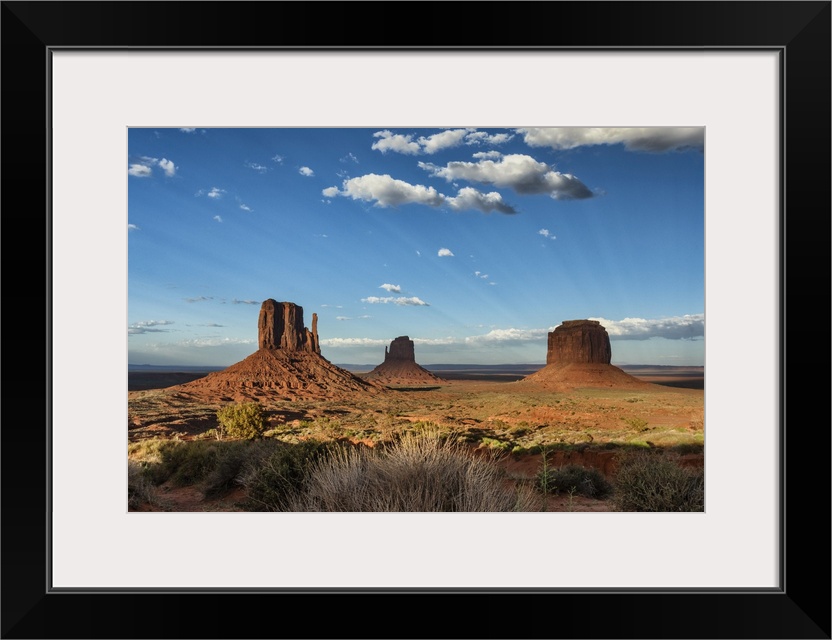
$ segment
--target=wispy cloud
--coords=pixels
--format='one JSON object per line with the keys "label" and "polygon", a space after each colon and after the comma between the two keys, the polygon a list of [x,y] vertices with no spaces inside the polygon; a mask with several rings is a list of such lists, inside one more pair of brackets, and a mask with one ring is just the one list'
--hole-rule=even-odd
{"label": "wispy cloud", "polygon": [[350,152],[345,156],[341,158],[340,157],[340,162],[344,163],[348,162],[352,162],[358,164],[359,162],[358,158],[351,152]]}
{"label": "wispy cloud", "polygon": [[259,173],[265,173],[268,171],[268,167],[257,163],[251,162],[246,162],[245,166]]}
{"label": "wispy cloud", "polygon": [[[207,196],[213,199],[220,199],[226,193],[226,190],[217,187],[213,187],[207,192]],[[201,190],[196,195],[201,195],[205,192]]]}
{"label": "wispy cloud", "polygon": [[278,154],[277,154],[271,158],[273,162],[277,163],[282,165],[284,161],[285,157]]}
{"label": "wispy cloud", "polygon": [[431,306],[417,297],[379,297],[371,296],[373,297],[363,298],[360,301],[371,304],[393,304],[401,306]]}
{"label": "wispy cloud", "polygon": [[446,248],[440,248],[438,251],[437,255],[440,257],[453,257],[454,255],[452,251],[450,249]]}
{"label": "wispy cloud", "polygon": [[218,223],[222,223],[223,221],[221,217],[222,216],[216,215],[214,217],[213,215],[213,220],[217,221]]}
{"label": "wispy cloud", "polygon": [[677,316],[658,319],[628,318],[616,321],[598,317],[590,319],[599,321],[606,329],[611,339],[626,340],[644,340],[655,337],[669,339],[696,339],[704,337],[704,314],[693,314],[691,315]]}
{"label": "wispy cloud", "polygon": [[237,304],[256,305],[261,303],[259,301],[251,300],[241,300],[235,298],[231,300],[232,304]]}
{"label": "wispy cloud", "polygon": [[196,132],[196,129],[194,128],[179,128],[179,132],[180,131],[184,133],[192,134]]}
{"label": "wispy cloud", "polygon": [[555,235],[550,233],[551,232],[547,229],[543,228],[538,231],[538,234],[542,236],[551,240],[555,240],[556,236]]}
{"label": "wispy cloud", "polygon": [[311,177],[315,175],[313,170],[311,168],[304,166],[303,166],[299,168],[299,173],[304,176],[309,177]]}
{"label": "wispy cloud", "polygon": [[240,209],[248,212],[254,211],[252,209],[245,204],[241,203],[239,206]]}
{"label": "wispy cloud", "polygon": [[383,289],[391,293],[400,293],[401,289],[400,285],[388,284],[386,283],[379,286]]}
{"label": "wispy cloud", "polygon": [[189,303],[203,302],[206,301],[213,300],[213,296],[209,297],[203,296],[198,296],[196,297],[192,297],[184,298],[185,301]]}
{"label": "wispy cloud", "polygon": [[175,324],[174,322],[169,320],[152,320],[148,321],[143,321],[134,323],[128,326],[128,335],[134,335],[150,333],[167,332],[170,330],[166,329],[160,329],[155,327]]}
{"label": "wispy cloud", "polygon": [[520,194],[546,194],[555,199],[580,199],[593,197],[592,192],[575,176],[554,171],[550,166],[525,154],[512,154],[503,156],[498,160],[481,160],[477,162],[453,161],[442,167],[429,163],[419,162],[419,167],[429,172],[432,176],[445,178],[449,182],[456,180],[463,180],[492,185],[502,188],[510,188]]}
{"label": "wispy cloud", "polygon": [[704,127],[653,127],[631,128],[593,128],[567,127],[565,128],[525,128],[517,129],[527,145],[535,147],[547,147],[557,150],[569,149],[585,146],[622,144],[630,151],[663,152],[686,149],[704,149]]}
{"label": "wispy cloud", "polygon": [[485,274],[479,271],[475,271],[474,274],[477,277],[481,279],[488,279],[490,275],[486,274]]}
{"label": "wispy cloud", "polygon": [[128,231],[130,231],[141,230],[139,229],[141,228],[134,224],[128,223]]}

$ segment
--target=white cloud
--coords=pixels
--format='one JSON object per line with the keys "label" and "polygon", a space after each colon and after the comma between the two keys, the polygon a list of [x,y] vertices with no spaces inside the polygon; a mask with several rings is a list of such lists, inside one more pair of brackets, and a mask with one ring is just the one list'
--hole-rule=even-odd
{"label": "white cloud", "polygon": [[367,298],[362,298],[360,301],[371,304],[393,304],[401,306],[431,306],[417,297],[378,297],[372,296]]}
{"label": "white cloud", "polygon": [[271,158],[275,163],[279,164],[283,164],[285,157],[278,154],[277,154]]}
{"label": "white cloud", "polygon": [[196,297],[184,298],[185,301],[190,303],[194,303],[199,302],[208,301],[213,299],[213,296],[209,297],[203,296],[200,296]]}
{"label": "white cloud", "polygon": [[352,319],[350,317],[342,316],[336,316],[335,320],[336,319],[338,321],[348,321]]}
{"label": "white cloud", "polygon": [[260,302],[255,300],[242,300],[234,298],[233,300],[232,298],[232,304],[237,304],[256,305],[260,304]]}
{"label": "white cloud", "polygon": [[173,162],[164,158],[162,158],[158,163],[165,173],[166,176],[170,177],[175,176],[176,168]]}
{"label": "white cloud", "polygon": [[148,177],[152,175],[152,170],[149,166],[141,164],[136,163],[130,165],[128,169],[128,175],[136,177]]}
{"label": "white cloud", "polygon": [[180,128],[179,130],[184,133],[195,133],[197,129],[193,128]]}
{"label": "white cloud", "polygon": [[550,233],[551,232],[547,229],[543,228],[538,231],[538,234],[543,236],[552,240],[556,240],[556,236]]}
{"label": "white cloud", "polygon": [[501,152],[494,150],[490,150],[492,151],[478,152],[471,155],[476,159],[494,159],[502,157],[503,154]]}
{"label": "white cloud", "polygon": [[417,142],[421,145],[423,153],[432,154],[447,148],[455,147],[461,144],[467,134],[472,133],[472,129],[450,129],[432,135],[427,137],[420,137]]}
{"label": "white cloud", "polygon": [[373,133],[373,137],[379,138],[379,141],[373,143],[371,148],[383,152],[392,151],[403,154],[414,155],[418,154],[421,150],[420,145],[412,140],[413,135],[408,135],[394,134],[388,130]]}
{"label": "white cloud", "polygon": [[334,186],[323,190],[323,195],[330,197],[337,195],[348,196],[354,200],[371,201],[376,201],[376,205],[382,207],[395,207],[405,204],[416,203],[434,207],[443,205],[444,197],[432,187],[426,187],[422,185],[413,185],[401,180],[394,179],[389,175],[368,174],[363,176],[345,180],[340,191]]}
{"label": "white cloud", "polygon": [[416,250],[416,253],[418,257],[421,257],[421,252],[418,250]]}
{"label": "white cloud", "polygon": [[169,320],[152,320],[148,321],[143,321],[134,323],[128,326],[128,335],[137,335],[149,333],[166,332],[170,330],[164,329],[159,329],[154,327],[174,324],[174,322]]}
{"label": "white cloud", "polygon": [[447,206],[453,210],[475,209],[487,213],[494,211],[509,214],[515,213],[515,209],[504,202],[501,195],[496,192],[485,194],[469,187],[461,189],[456,197],[448,197],[438,192],[435,188],[422,185],[415,185],[393,178],[389,175],[368,174],[344,181],[340,190],[333,186],[322,190],[322,194],[327,197],[343,196],[362,201],[374,202],[374,206],[385,207],[396,207],[406,204],[420,204],[433,207]]}
{"label": "white cloud", "polygon": [[195,347],[199,348],[208,347],[214,347],[228,345],[243,345],[254,344],[254,339],[248,339],[213,337],[204,337],[187,340],[184,340],[178,343],[179,346],[188,347]]}
{"label": "white cloud", "polygon": [[252,162],[246,162],[245,166],[260,173],[264,173],[268,171],[268,167]]}
{"label": "white cloud", "polygon": [[352,153],[350,152],[345,156],[339,159],[341,163],[351,161],[357,164],[359,163],[359,162],[358,158]]}
{"label": "white cloud", "polygon": [[515,214],[516,210],[511,206],[504,202],[501,195],[497,192],[482,193],[471,187],[464,187],[458,191],[457,197],[446,197],[446,203],[451,209],[458,210],[476,209],[485,213],[489,213],[495,211],[505,214]]}
{"label": "white cloud", "polygon": [[555,199],[578,199],[592,197],[592,192],[575,176],[554,171],[550,166],[525,154],[509,154],[501,157],[498,161],[490,160],[481,160],[475,163],[471,162],[453,161],[442,167],[429,163],[419,162],[419,167],[430,172],[432,176],[445,178],[449,182],[459,179],[509,188],[521,194],[546,194]]}
{"label": "white cloud", "polygon": [[653,127],[631,128],[593,128],[567,127],[565,128],[522,128],[517,130],[523,137],[526,144],[535,147],[549,147],[557,150],[574,148],[584,146],[623,144],[629,150],[636,151],[663,152],[688,148],[704,149],[704,127]]}
{"label": "white cloud", "polygon": [[137,225],[129,223],[128,224],[128,231],[140,230],[140,229]]}
{"label": "white cloud", "polygon": [[379,286],[383,289],[391,293],[400,293],[401,289],[400,285],[388,284],[386,283]]}
{"label": "white cloud", "polygon": [[489,275],[487,274],[483,274],[483,273],[479,271],[475,271],[474,274],[477,277],[481,279],[488,279],[489,277]]}
{"label": "white cloud", "polygon": [[482,131],[473,131],[466,137],[465,141],[467,145],[478,144],[502,144],[511,140],[514,136],[513,134],[501,133],[492,135]]}
{"label": "white cloud", "polygon": [[213,187],[207,194],[207,196],[214,199],[218,199],[222,197],[222,195],[226,193],[226,191],[222,189],[216,188],[218,187]]}
{"label": "white cloud", "polygon": [[695,339],[704,337],[704,313],[656,319],[628,318],[618,321],[598,317],[589,319],[599,321],[606,329],[611,339],[630,340],[644,340],[656,337],[668,339]]}
{"label": "white cloud", "polygon": [[446,248],[440,248],[438,251],[437,255],[440,257],[453,257],[454,255],[452,251],[450,249]]}
{"label": "white cloud", "polygon": [[254,211],[252,209],[245,204],[242,204],[242,202],[239,206],[240,209],[248,212]]}
{"label": "white cloud", "polygon": [[222,223],[223,221],[221,217],[222,216],[216,215],[214,217],[213,215],[213,220],[218,221],[216,222]]}
{"label": "white cloud", "polygon": [[311,177],[314,176],[314,172],[311,168],[304,166],[303,166],[299,168],[299,173],[307,177]]}
{"label": "white cloud", "polygon": [[327,338],[319,341],[322,346],[337,348],[342,347],[380,347],[389,346],[391,339],[354,338]]}

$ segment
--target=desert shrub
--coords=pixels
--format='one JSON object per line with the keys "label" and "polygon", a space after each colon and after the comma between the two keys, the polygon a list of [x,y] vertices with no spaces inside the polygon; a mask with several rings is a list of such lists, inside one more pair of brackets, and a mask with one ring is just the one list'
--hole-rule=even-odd
{"label": "desert shrub", "polygon": [[249,439],[260,437],[266,429],[266,423],[262,407],[258,403],[250,402],[226,405],[217,411],[218,429],[221,439],[225,434],[232,438]]}
{"label": "desert shrub", "polygon": [[523,488],[516,490],[507,486],[502,470],[487,457],[472,455],[458,440],[435,433],[405,433],[388,447],[371,449],[361,448],[342,448],[323,457],[312,466],[299,501],[293,505],[293,510],[336,512],[476,512],[539,511],[539,501],[530,490]]}
{"label": "desert shrub", "polygon": [[562,493],[573,493],[587,497],[600,499],[609,496],[612,492],[613,487],[599,470],[572,464],[559,467],[541,469],[536,476],[536,486],[545,493],[557,494]]}
{"label": "desert shrub", "polygon": [[295,444],[274,441],[271,450],[263,449],[256,455],[249,457],[240,473],[238,481],[246,488],[248,500],[253,511],[293,511],[299,495],[304,486],[311,465],[329,451],[339,448],[338,444],[313,441],[305,441]]}
{"label": "desert shrub", "polygon": [[620,457],[618,468],[614,479],[615,489],[613,499],[616,506],[620,511],[662,512],[693,512],[704,511],[704,469],[688,469],[679,465],[671,459],[659,453],[645,452],[634,452]]}
{"label": "desert shrub", "polygon": [[268,456],[279,446],[276,442],[268,440],[254,441],[244,441],[227,442],[216,446],[216,455],[213,459],[213,463],[204,475],[201,484],[201,490],[205,498],[211,498],[221,494],[238,484],[247,465],[254,464]]}
{"label": "desert shrub", "polygon": [[153,504],[157,502],[157,496],[156,491],[144,465],[133,460],[128,460],[128,509],[137,509],[142,503],[149,503]]}

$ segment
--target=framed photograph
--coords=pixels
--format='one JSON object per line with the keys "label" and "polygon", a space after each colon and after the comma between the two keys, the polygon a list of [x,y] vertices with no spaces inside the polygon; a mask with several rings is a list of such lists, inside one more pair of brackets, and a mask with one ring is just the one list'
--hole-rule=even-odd
{"label": "framed photograph", "polygon": [[[398,9],[426,17],[394,36],[391,18],[369,3],[154,3],[2,2],[7,302],[27,302],[26,313],[7,313],[7,336],[32,335],[32,317],[45,318],[43,352],[19,359],[7,343],[6,422],[3,437],[2,637],[387,637],[830,638],[829,428],[818,424],[816,385],[799,381],[828,353],[828,322],[830,185],[830,2],[569,2],[442,4],[441,21],[426,16],[441,5],[401,3]],[[617,189],[642,189],[645,208],[660,196],[626,178],[628,145],[659,144],[654,136],[631,137],[635,130],[692,134],[665,144],[671,154],[695,147],[704,177],[704,255],[687,258],[704,264],[705,466],[706,511],[699,513],[260,513],[127,511],[124,455],[129,347],[125,327],[136,336],[171,324],[149,304],[141,318],[128,314],[128,289],[134,309],[165,285],[165,270],[194,271],[194,289],[173,295],[209,303],[196,275],[215,284],[241,259],[201,240],[198,224],[231,241],[230,215],[254,214],[277,196],[265,190],[257,204],[236,186],[183,179],[179,205],[153,197],[159,180],[184,176],[182,157],[198,167],[200,151],[181,142],[234,131],[219,148],[253,178],[282,164],[281,149],[256,132],[291,131],[291,172],[310,186],[316,175],[308,153],[342,139],[344,174],[312,189],[322,212],[339,215],[339,233],[357,235],[359,222],[344,207],[444,207],[455,214],[460,239],[484,216],[507,220],[521,211],[488,185],[559,201],[597,195],[577,171],[529,177],[530,148],[571,145],[618,175]],[[289,265],[263,259],[263,269],[274,272],[276,299],[291,289],[292,272],[307,269],[345,289],[360,261],[341,259],[317,217],[286,222],[287,237],[308,223],[308,252],[292,244]],[[157,223],[154,249],[128,267],[128,243],[145,230],[138,211],[156,222],[194,211],[191,253],[179,255],[163,236],[174,228]],[[429,306],[423,292],[382,276],[361,300],[373,309]],[[423,246],[405,242],[421,232],[438,264],[462,257],[427,223],[394,231],[419,259]],[[408,159],[415,169],[405,180],[374,165],[361,170],[357,149]],[[355,618],[381,611],[408,624],[406,631],[370,630]],[[658,213],[639,248],[643,259],[663,251]],[[474,605],[462,616],[414,615],[426,605]],[[470,152],[465,162],[433,153],[453,138]],[[528,281],[545,283],[542,258],[527,252]],[[557,243],[555,225],[532,224],[537,243]],[[302,342],[315,352],[319,331],[307,314]],[[470,264],[469,275],[488,289],[488,265]],[[670,177],[672,160],[653,155],[653,172]],[[617,238],[635,243],[622,210]],[[597,230],[609,243],[606,260],[619,250],[609,229]],[[303,622],[298,614],[309,605],[326,614]],[[146,192],[140,203],[127,197],[136,180]],[[222,302],[263,303],[243,292]],[[329,314],[344,325],[362,311]],[[173,133],[182,137],[171,147],[153,142]],[[37,211],[20,213],[19,191]],[[621,152],[615,162],[601,152],[612,144]],[[354,236],[349,242],[365,255],[371,250]],[[479,252],[502,251],[494,237]],[[610,296],[635,289],[612,283]],[[474,149],[484,135],[493,145]]]}

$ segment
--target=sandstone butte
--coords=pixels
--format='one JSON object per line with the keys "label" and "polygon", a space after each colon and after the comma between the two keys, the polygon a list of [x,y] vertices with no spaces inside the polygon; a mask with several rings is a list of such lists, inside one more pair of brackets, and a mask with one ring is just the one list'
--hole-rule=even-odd
{"label": "sandstone butte", "polygon": [[317,327],[317,314],[312,313],[312,330],[304,326],[303,308],[291,302],[279,302],[269,298],[262,303],[258,320],[258,350],[243,360],[224,369],[188,383],[171,388],[172,391],[213,400],[240,400],[264,398],[318,398],[326,399],[352,397],[356,394],[376,394],[384,391],[384,387],[361,378],[331,363],[321,355]]}
{"label": "sandstone butte", "polygon": [[521,380],[517,384],[531,384],[557,390],[584,387],[646,388],[656,388],[656,385],[642,381],[611,364],[611,347],[607,330],[596,320],[570,320],[564,322],[548,334],[546,366]]}
{"label": "sandstone butte", "polygon": [[414,385],[441,384],[445,382],[415,362],[414,342],[407,336],[399,336],[392,341],[389,348],[385,346],[384,361],[363,377],[363,378],[386,385]]}

